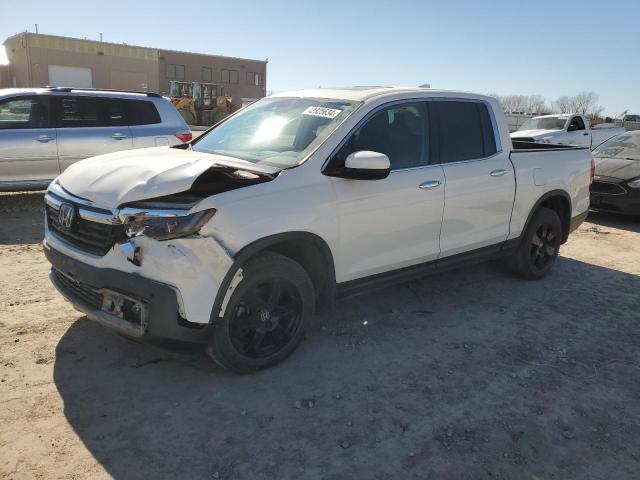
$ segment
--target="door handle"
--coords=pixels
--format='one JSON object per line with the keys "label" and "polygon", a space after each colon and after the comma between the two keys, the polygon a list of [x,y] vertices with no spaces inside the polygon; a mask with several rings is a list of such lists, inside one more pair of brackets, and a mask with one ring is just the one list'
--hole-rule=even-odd
{"label": "door handle", "polygon": [[119,140],[127,138],[127,136],[121,133],[114,133],[112,136],[112,138]]}
{"label": "door handle", "polygon": [[442,182],[438,180],[429,180],[424,182],[419,185],[419,188],[424,190],[427,189],[432,189],[438,187]]}
{"label": "door handle", "polygon": [[37,141],[44,143],[54,140],[54,138],[50,136],[46,135],[41,135],[37,137]]}
{"label": "door handle", "polygon": [[504,175],[509,172],[505,169],[499,169],[490,172],[490,176],[495,177],[500,177]]}

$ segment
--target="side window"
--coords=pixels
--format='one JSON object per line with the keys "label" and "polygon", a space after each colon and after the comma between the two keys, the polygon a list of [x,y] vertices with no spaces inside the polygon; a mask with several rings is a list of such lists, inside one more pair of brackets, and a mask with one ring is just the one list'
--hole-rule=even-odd
{"label": "side window", "polygon": [[574,117],[570,122],[568,129],[568,131],[572,131],[585,130],[586,128],[583,119],[580,117]]}
{"label": "side window", "polygon": [[126,108],[125,102],[119,99],[100,99],[101,110],[102,116],[105,120],[105,123],[109,126],[124,126],[128,124]]}
{"label": "side window", "polygon": [[434,101],[429,104],[435,118],[431,129],[437,140],[437,155],[439,163],[445,163],[484,158],[496,153],[496,146],[492,123],[486,105],[478,102],[457,100],[453,101]]}
{"label": "side window", "polygon": [[69,97],[55,97],[58,103],[57,114],[57,120],[56,124],[62,127],[93,127],[104,126],[100,124],[98,110],[98,99],[94,97],[75,96]]}
{"label": "side window", "polygon": [[350,137],[332,160],[332,167],[343,167],[346,157],[352,152],[367,150],[386,154],[389,158],[392,170],[421,166],[428,164],[428,144],[426,132],[427,126],[427,113],[425,103],[421,102],[399,104],[384,109],[376,113],[371,117],[356,131]]}
{"label": "side window", "polygon": [[153,102],[142,100],[125,100],[126,104],[127,114],[129,120],[128,125],[148,125],[161,123],[161,118]]}
{"label": "side window", "polygon": [[17,98],[11,98],[0,102],[0,129],[24,129],[47,128],[49,125],[49,116],[48,99],[40,97],[21,97]]}

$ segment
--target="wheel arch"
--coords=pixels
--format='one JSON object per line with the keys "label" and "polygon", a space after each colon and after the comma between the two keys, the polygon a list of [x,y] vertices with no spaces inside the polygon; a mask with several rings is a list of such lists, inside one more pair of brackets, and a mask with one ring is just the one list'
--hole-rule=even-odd
{"label": "wheel arch", "polygon": [[531,220],[536,211],[541,207],[553,209],[560,218],[562,226],[562,243],[566,242],[568,238],[570,229],[572,208],[571,199],[568,193],[563,190],[552,190],[544,194],[538,199],[529,212],[527,219],[522,231],[524,234],[529,226]]}
{"label": "wheel arch", "polygon": [[221,312],[221,308],[238,270],[248,261],[263,252],[270,251],[284,255],[299,263],[308,272],[316,291],[316,311],[333,308],[336,284],[334,262],[332,252],[325,240],[313,233],[302,231],[290,231],[276,234],[261,238],[247,245],[235,254],[233,265],[226,274],[217,293],[213,307],[210,322],[214,322],[219,316],[215,312]]}

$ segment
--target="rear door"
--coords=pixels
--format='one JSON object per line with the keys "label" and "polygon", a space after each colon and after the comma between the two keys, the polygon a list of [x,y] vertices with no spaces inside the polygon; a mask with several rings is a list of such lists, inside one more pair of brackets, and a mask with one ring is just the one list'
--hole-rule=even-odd
{"label": "rear door", "polygon": [[72,95],[74,96],[54,96],[55,102],[56,127],[58,142],[58,155],[62,172],[71,164],[82,159],[94,156],[132,148],[133,144],[127,118],[126,106],[122,99],[102,97]]}
{"label": "rear door", "polygon": [[430,102],[432,117],[432,136],[434,140],[434,156],[443,167],[446,184],[444,213],[440,240],[441,258],[496,244],[506,240],[508,233],[515,192],[514,170],[509,158],[509,152],[501,150],[499,137],[496,133],[489,106],[484,102],[462,99],[449,100],[438,100]]}
{"label": "rear door", "polygon": [[0,182],[48,181],[56,177],[60,172],[58,161],[56,145],[56,130],[50,126],[50,106],[49,97],[44,95],[22,96],[0,100]]}

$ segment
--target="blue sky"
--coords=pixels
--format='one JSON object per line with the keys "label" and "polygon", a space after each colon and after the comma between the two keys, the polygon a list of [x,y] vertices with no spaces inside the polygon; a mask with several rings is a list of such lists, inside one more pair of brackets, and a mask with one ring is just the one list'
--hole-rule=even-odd
{"label": "blue sky", "polygon": [[587,90],[597,92],[607,114],[615,115],[625,110],[640,114],[640,50],[637,42],[640,1],[502,1],[332,1],[203,1],[199,2],[111,0],[98,2],[103,8],[91,8],[92,2],[71,0],[65,1],[0,0],[0,40],[26,29],[33,31],[36,22],[41,33],[97,39],[102,31],[105,40],[146,46],[261,59],[269,58],[267,89],[275,91],[319,86],[366,85],[415,85],[429,83],[435,88],[460,89],[483,93],[516,94],[542,94],[549,100]]}

